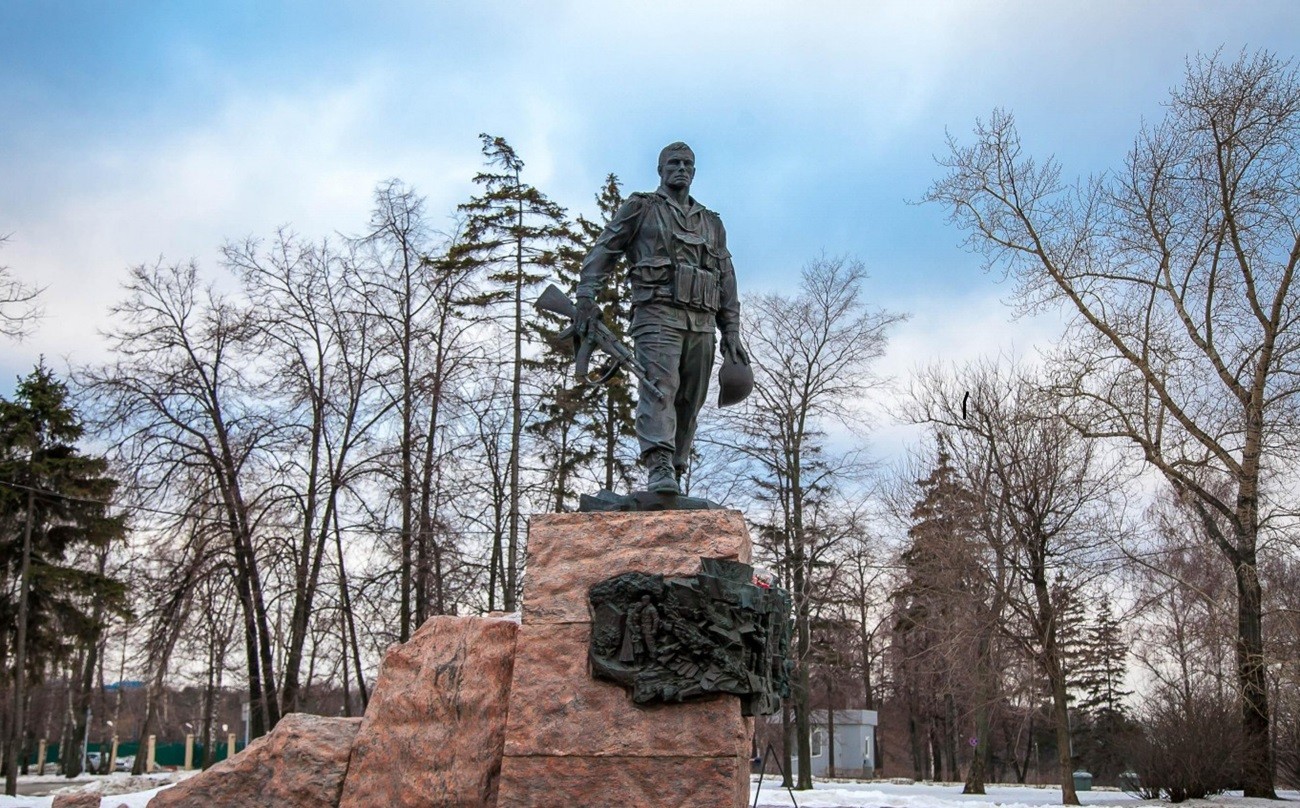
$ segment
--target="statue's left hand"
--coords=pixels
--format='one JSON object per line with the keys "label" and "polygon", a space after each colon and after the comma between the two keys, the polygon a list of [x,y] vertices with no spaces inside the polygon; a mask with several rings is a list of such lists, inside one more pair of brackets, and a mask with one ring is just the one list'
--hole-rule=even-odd
{"label": "statue's left hand", "polygon": [[721,351],[724,358],[729,362],[749,365],[749,358],[747,353],[741,342],[739,335],[734,333],[723,333],[721,341]]}

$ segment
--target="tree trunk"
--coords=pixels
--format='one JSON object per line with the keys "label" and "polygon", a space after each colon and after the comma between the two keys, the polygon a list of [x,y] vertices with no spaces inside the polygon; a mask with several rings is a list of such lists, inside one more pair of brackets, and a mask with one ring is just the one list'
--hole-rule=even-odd
{"label": "tree trunk", "polygon": [[1244,751],[1243,784],[1244,796],[1277,799],[1274,788],[1273,755],[1262,633],[1262,592],[1253,557],[1236,565],[1236,579],[1238,602],[1238,640],[1236,645],[1239,682],[1241,693]]}
{"label": "tree trunk", "polygon": [[945,706],[945,728],[944,739],[947,745],[948,771],[947,780],[952,783],[961,781],[960,773],[959,748],[959,729],[957,722],[955,705],[953,696],[950,692],[945,694],[944,700]]}
{"label": "tree trunk", "polygon": [[348,655],[348,643],[346,617],[340,607],[339,612],[339,623],[338,627],[340,644],[342,651],[341,657],[342,669],[342,690],[343,702],[342,706],[343,716],[348,718],[352,717],[352,709],[350,673],[351,664]]}
{"label": "tree trunk", "polygon": [[[362,713],[368,706],[369,696],[361,663],[359,645],[347,576],[337,509],[332,517],[338,562],[340,601],[349,636],[358,688],[361,699]],[[342,652],[347,653],[347,642]]]}
{"label": "tree trunk", "polygon": [[433,371],[433,385],[430,395],[430,409],[421,468],[420,485],[418,565],[417,629],[431,614],[444,614],[443,596],[444,584],[439,556],[440,552],[436,539],[437,522],[435,516],[435,488],[439,475],[436,446],[441,414],[442,381],[445,370],[444,346],[441,341],[447,330],[445,317],[437,332],[438,339]]}
{"label": "tree trunk", "polygon": [[207,679],[203,701],[203,712],[201,726],[201,735],[203,746],[203,752],[200,762],[200,769],[205,770],[213,764],[213,732],[215,697],[216,693],[216,672],[217,664],[216,660],[215,637],[208,653],[208,662]]}
{"label": "tree trunk", "polygon": [[413,535],[412,526],[413,494],[412,445],[413,434],[412,373],[413,350],[412,335],[412,293],[409,245],[402,239],[404,293],[403,297],[402,338],[401,351],[402,375],[401,410],[402,426],[400,451],[401,471],[399,496],[401,509],[400,542],[401,563],[400,586],[399,642],[406,643],[411,635],[413,584],[412,574],[413,558]]}
{"label": "tree trunk", "polygon": [[241,544],[237,543],[235,550],[235,583],[243,617],[245,657],[248,673],[248,689],[250,704],[250,735],[259,737],[267,732],[267,719],[264,701],[264,690],[261,678],[261,669],[259,651],[258,630],[247,566]]}
{"label": "tree trunk", "polygon": [[808,664],[811,643],[810,638],[809,611],[805,575],[805,562],[802,556],[802,548],[796,535],[793,577],[796,602],[796,666],[793,692],[796,729],[797,754],[800,762],[796,790],[812,790],[812,769],[809,705],[810,686]]}
{"label": "tree trunk", "polygon": [[837,777],[836,768],[835,745],[834,700],[830,698],[833,694],[833,689],[828,688],[827,726],[828,775],[831,779]]}
{"label": "tree trunk", "polygon": [[[503,599],[504,611],[511,612],[516,610],[515,596],[518,580],[517,560],[518,556],[520,511],[520,473],[522,430],[523,276],[523,240],[516,240],[516,254],[514,332],[514,346],[511,400],[511,435],[509,465],[510,492],[509,525]],[[523,199],[518,202],[517,223],[520,233],[523,229]],[[520,184],[519,173],[516,169],[515,176],[516,189]]]}
{"label": "tree trunk", "polygon": [[20,587],[15,645],[12,714],[8,743],[5,756],[5,793],[10,796],[16,796],[18,769],[25,722],[26,681],[28,605],[30,586],[30,569],[34,512],[34,490],[29,488],[27,498],[20,569]]}
{"label": "tree trunk", "polygon": [[991,747],[989,733],[989,714],[993,700],[991,682],[993,672],[990,658],[990,643],[987,636],[981,636],[977,644],[976,681],[974,716],[976,742],[971,763],[964,785],[963,794],[986,794],[985,785],[987,759]]}
{"label": "tree trunk", "polygon": [[[74,749],[84,749],[88,739],[91,701],[99,644],[98,635],[89,644],[73,702],[73,729],[69,742]],[[81,774],[83,762],[81,754],[76,754],[65,768],[64,775],[70,778]],[[97,602],[94,611],[94,623],[98,626],[102,618],[102,606]]]}
{"label": "tree trunk", "polygon": [[909,707],[908,726],[909,738],[913,768],[913,779],[919,781],[926,779],[925,773],[928,763],[928,757],[924,752],[925,745],[916,714],[914,705]]}
{"label": "tree trunk", "polygon": [[1035,595],[1039,608],[1038,619],[1045,628],[1042,639],[1043,645],[1041,662],[1052,692],[1052,710],[1057,749],[1057,758],[1063,805],[1080,805],[1074,786],[1068,707],[1068,697],[1064,671],[1056,638],[1056,612],[1051,600],[1046,578],[1041,563],[1033,575]]}
{"label": "tree trunk", "polygon": [[1067,695],[1063,676],[1058,673],[1053,679],[1053,710],[1058,757],[1059,775],[1061,779],[1062,797],[1062,805],[1080,805],[1074,786]]}
{"label": "tree trunk", "polygon": [[793,772],[794,749],[793,736],[793,726],[790,706],[787,701],[782,701],[782,788],[792,789],[794,785]]}
{"label": "tree trunk", "polygon": [[336,493],[332,490],[327,498],[319,529],[314,537],[308,537],[302,548],[304,555],[311,555],[310,563],[300,573],[295,594],[289,645],[283,672],[284,682],[281,701],[283,712],[299,712],[301,696],[300,671],[304,649],[310,629],[310,619],[315,603],[314,597],[319,583],[332,516],[336,503]]}

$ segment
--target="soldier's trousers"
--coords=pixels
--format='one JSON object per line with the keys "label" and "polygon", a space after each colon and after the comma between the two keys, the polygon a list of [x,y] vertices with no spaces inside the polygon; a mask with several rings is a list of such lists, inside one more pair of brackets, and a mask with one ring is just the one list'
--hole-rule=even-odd
{"label": "soldier's trousers", "polygon": [[656,326],[633,334],[635,353],[647,375],[665,395],[662,401],[657,400],[643,386],[639,395],[635,426],[642,457],[658,448],[672,452],[674,468],[684,470],[688,464],[699,412],[707,395],[715,351],[715,332],[692,331],[664,326]]}

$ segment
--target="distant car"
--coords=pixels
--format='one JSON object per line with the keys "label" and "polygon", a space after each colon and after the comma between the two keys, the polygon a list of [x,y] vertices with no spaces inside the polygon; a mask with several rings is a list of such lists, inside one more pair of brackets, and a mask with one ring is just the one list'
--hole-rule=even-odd
{"label": "distant car", "polygon": [[87,752],[85,770],[89,773],[98,773],[100,770],[100,766],[104,756],[99,752]]}
{"label": "distant car", "polygon": [[116,757],[115,766],[115,770],[121,772],[129,772],[133,768],[135,760],[135,756]]}

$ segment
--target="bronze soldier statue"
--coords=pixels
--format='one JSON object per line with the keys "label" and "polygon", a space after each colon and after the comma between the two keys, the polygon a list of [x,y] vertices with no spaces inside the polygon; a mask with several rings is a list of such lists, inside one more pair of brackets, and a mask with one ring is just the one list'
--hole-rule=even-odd
{"label": "bronze soldier statue", "polygon": [[[752,384],[748,358],[739,336],[740,318],[734,269],[721,219],[689,195],[695,172],[694,152],[683,142],[674,142],[660,152],[658,167],[661,184],[654,193],[633,193],[599,237],[584,263],[576,296],[578,335],[584,335],[601,314],[595,299],[619,255],[627,256],[631,294],[631,330],[637,361],[646,376],[639,395],[635,426],[640,446],[642,464],[647,470],[647,490],[662,494],[680,494],[680,480],[687,467],[699,412],[707,395],[715,348],[715,331],[720,331],[725,374],[737,366],[741,379],[733,389],[724,374],[720,403],[726,405],[746,396]],[[647,382],[663,395],[650,395]]]}

